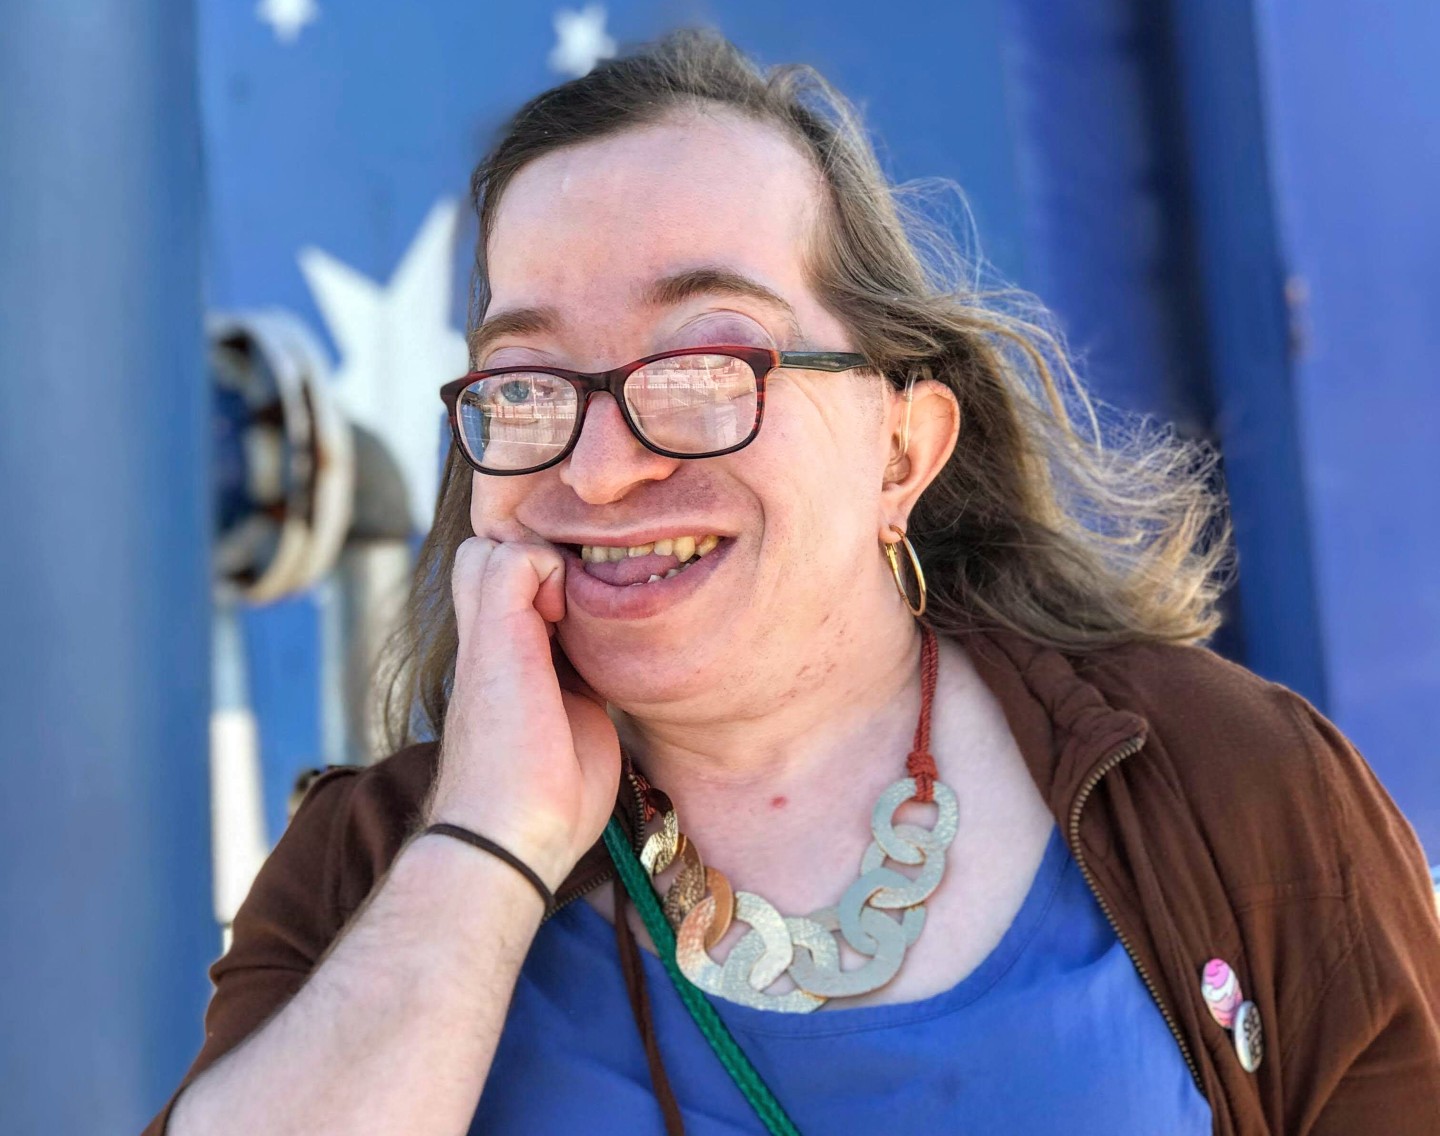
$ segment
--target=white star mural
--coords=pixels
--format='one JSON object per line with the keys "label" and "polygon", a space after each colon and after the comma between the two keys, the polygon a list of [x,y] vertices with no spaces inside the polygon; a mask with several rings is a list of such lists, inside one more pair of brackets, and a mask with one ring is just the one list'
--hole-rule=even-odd
{"label": "white star mural", "polygon": [[291,45],[296,41],[305,26],[319,19],[319,8],[314,0],[260,0],[256,7],[256,14],[259,19],[271,25],[277,38],[282,44]]}
{"label": "white star mural", "polygon": [[582,10],[560,9],[552,19],[558,42],[547,57],[549,65],[554,71],[580,78],[590,71],[600,59],[612,57],[616,54],[616,41],[605,33],[606,10],[602,5],[588,4]]}
{"label": "white star mural", "polygon": [[297,256],[300,266],[342,358],[334,379],[336,398],[352,419],[380,437],[403,470],[409,490],[413,523],[423,532],[430,526],[437,495],[444,410],[437,393],[442,383],[465,374],[469,357],[465,337],[450,323],[454,240],[459,214],[457,200],[441,199],[431,209],[387,285],[380,284],[321,249],[306,246]]}

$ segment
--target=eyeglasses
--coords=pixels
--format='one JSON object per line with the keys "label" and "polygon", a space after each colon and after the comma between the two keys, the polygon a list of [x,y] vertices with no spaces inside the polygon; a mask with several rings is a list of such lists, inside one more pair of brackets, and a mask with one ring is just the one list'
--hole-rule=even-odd
{"label": "eyeglasses", "polygon": [[602,390],[613,396],[630,431],[648,450],[676,458],[713,457],[737,451],[757,437],[763,415],[766,376],[777,367],[837,372],[871,365],[863,355],[837,352],[784,352],[764,347],[704,346],[654,354],[606,372],[594,373],[526,365],[474,371],[441,387],[456,446],[472,467],[485,474],[510,475],[537,472],[561,462],[579,439],[589,398]]}

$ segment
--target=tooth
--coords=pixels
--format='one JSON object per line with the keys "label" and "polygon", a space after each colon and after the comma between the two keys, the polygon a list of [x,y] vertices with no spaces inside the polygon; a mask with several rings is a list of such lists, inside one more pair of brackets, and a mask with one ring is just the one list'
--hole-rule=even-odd
{"label": "tooth", "polygon": [[661,580],[663,577],[657,574],[652,574],[645,583],[653,583]]}
{"label": "tooth", "polygon": [[690,559],[695,554],[696,543],[694,537],[687,536],[678,538],[674,542],[673,553],[682,564]]}
{"label": "tooth", "polygon": [[668,556],[673,554],[674,542],[672,539],[664,539],[655,542],[653,548],[655,554],[663,556]]}
{"label": "tooth", "polygon": [[699,556],[703,556],[707,554],[717,546],[719,537],[713,535],[706,535],[697,543],[696,550]]}
{"label": "tooth", "polygon": [[607,547],[605,550],[608,561],[613,562],[617,562],[627,557],[627,549],[624,547]]}
{"label": "tooth", "polygon": [[636,557],[649,554],[654,547],[653,543],[629,547],[627,551],[629,557]]}
{"label": "tooth", "polygon": [[678,566],[669,570],[664,574],[664,578],[667,579],[671,578],[679,574],[681,570]]}

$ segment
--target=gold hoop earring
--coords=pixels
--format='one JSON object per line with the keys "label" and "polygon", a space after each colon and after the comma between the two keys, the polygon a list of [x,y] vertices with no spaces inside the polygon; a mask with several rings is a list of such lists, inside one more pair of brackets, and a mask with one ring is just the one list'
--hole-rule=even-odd
{"label": "gold hoop earring", "polygon": [[913,546],[908,539],[904,530],[892,524],[887,527],[900,536],[900,541],[904,544],[916,581],[919,593],[919,606],[912,604],[901,571],[894,542],[881,542],[899,593],[908,610],[918,619],[925,612],[927,604],[927,586],[920,562]]}

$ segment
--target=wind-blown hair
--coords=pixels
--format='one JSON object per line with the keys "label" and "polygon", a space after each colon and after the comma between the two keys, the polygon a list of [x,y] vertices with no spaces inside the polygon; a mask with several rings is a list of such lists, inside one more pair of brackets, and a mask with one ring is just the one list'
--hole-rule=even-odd
{"label": "wind-blown hair", "polygon": [[[501,196],[519,170],[547,153],[656,123],[679,112],[718,107],[778,130],[811,158],[828,190],[804,264],[814,293],[898,391],[911,379],[937,379],[955,392],[961,411],[961,437],[953,456],[918,502],[907,527],[929,582],[928,621],[943,635],[983,626],[1007,628],[1076,654],[1131,641],[1199,642],[1220,626],[1215,602],[1229,580],[1230,533],[1212,448],[1142,422],[1104,431],[1044,310],[1023,292],[985,288],[948,231],[908,203],[914,186],[890,185],[853,105],[808,64],[761,68],[713,29],[685,28],[633,49],[531,99],[515,113],[472,175],[471,188],[479,225],[469,318],[473,331],[491,302],[484,257]],[[382,658],[380,714],[390,749],[441,733],[459,644],[449,582],[457,548],[469,535],[471,470],[452,449],[444,469],[432,528],[420,552],[405,613]]]}

